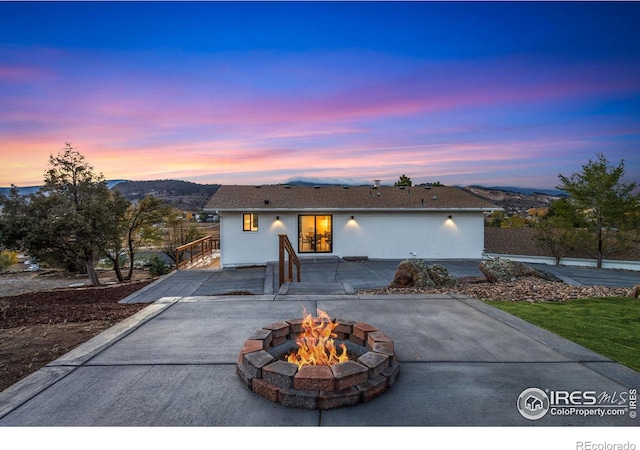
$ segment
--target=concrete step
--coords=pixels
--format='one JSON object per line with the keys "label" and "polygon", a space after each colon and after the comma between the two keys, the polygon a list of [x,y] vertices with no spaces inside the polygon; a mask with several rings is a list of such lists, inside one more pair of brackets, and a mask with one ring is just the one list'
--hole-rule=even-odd
{"label": "concrete step", "polygon": [[285,282],[280,288],[277,295],[308,295],[312,294],[325,295],[354,295],[355,291],[349,283],[325,283],[303,282]]}

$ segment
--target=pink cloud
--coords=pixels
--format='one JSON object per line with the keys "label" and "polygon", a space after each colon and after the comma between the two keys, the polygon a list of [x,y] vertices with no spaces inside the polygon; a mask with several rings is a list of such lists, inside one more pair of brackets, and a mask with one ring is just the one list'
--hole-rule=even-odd
{"label": "pink cloud", "polygon": [[[227,180],[279,180],[291,174],[390,179],[411,169],[436,176],[462,177],[490,166],[505,169],[528,165],[536,155],[552,158],[564,151],[591,149],[595,138],[634,134],[633,124],[575,123],[569,128],[552,120],[558,105],[569,105],[639,92],[640,76],[615,64],[605,67],[564,63],[541,68],[523,59],[425,63],[387,58],[374,67],[395,64],[393,71],[371,71],[376,55],[365,55],[352,62],[346,54],[323,54],[319,61],[294,55],[277,55],[254,62],[236,56],[221,64],[186,59],[185,66],[146,66],[143,54],[139,62],[126,55],[120,59],[68,54],[38,58],[50,64],[33,69],[23,65],[0,66],[0,81],[24,77],[38,95],[20,96],[0,92],[5,107],[0,115],[5,127],[0,129],[1,185],[28,179],[39,182],[49,155],[70,141],[108,178],[148,179],[169,174],[182,178],[211,176]],[[65,64],[80,68],[81,75],[65,68]],[[528,116],[534,112],[542,118],[533,123]]]}

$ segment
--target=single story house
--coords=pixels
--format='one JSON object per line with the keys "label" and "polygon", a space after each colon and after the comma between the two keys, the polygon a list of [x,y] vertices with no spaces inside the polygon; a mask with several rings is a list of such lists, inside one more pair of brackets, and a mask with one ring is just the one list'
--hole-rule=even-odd
{"label": "single story house", "polygon": [[303,186],[281,184],[277,185],[222,185],[204,208],[204,212],[220,214],[220,262],[222,267],[262,264],[278,259],[279,235],[286,234],[299,256],[330,255],[341,257],[367,257],[373,259],[402,259],[414,257],[426,259],[481,259],[484,247],[484,214],[500,208],[484,199],[456,187],[434,186],[335,186],[331,185]]}

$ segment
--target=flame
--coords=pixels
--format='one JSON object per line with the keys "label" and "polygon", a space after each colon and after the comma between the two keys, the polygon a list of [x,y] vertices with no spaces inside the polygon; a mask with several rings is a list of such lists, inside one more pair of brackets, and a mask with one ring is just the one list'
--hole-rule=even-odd
{"label": "flame", "polygon": [[296,340],[298,347],[297,351],[292,352],[286,360],[291,363],[297,364],[299,369],[305,365],[324,365],[329,366],[343,362],[348,360],[347,350],[344,343],[339,346],[343,352],[339,355],[332,338],[338,337],[333,331],[340,323],[332,322],[326,312],[317,309],[318,317],[314,319],[311,314],[306,314],[302,323],[302,332]]}

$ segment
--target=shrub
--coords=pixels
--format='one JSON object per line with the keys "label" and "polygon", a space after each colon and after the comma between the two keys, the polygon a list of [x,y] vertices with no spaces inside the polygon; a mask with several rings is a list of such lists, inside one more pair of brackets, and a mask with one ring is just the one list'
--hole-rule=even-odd
{"label": "shrub", "polygon": [[2,251],[0,254],[0,271],[4,271],[10,266],[18,263],[18,256],[17,252],[9,251]]}
{"label": "shrub", "polygon": [[154,277],[164,275],[170,272],[170,268],[164,261],[164,260],[156,255],[153,255],[150,259],[150,266],[149,270],[150,274]]}

